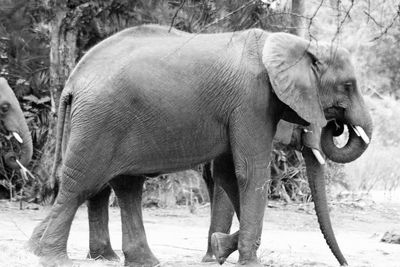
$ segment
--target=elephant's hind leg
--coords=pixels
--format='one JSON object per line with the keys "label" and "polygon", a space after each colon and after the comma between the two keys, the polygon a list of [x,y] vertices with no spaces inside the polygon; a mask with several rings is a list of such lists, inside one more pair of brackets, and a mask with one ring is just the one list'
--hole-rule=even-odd
{"label": "elephant's hind leg", "polygon": [[151,251],[148,245],[143,224],[141,203],[142,201],[142,193],[144,180],[144,176],[119,176],[110,181],[110,184],[114,190],[117,196],[121,211],[122,229],[122,248],[125,258],[125,265],[133,267],[152,267],[158,265],[159,262]]}
{"label": "elephant's hind leg", "polygon": [[236,181],[235,170],[232,155],[227,154],[219,157],[214,160],[213,171],[213,178],[215,182],[214,190],[213,207],[211,223],[209,234],[209,248],[211,245],[212,252],[219,264],[223,264],[229,255],[237,249],[238,245],[237,241],[238,239],[238,235],[228,235],[231,226],[234,209],[236,210],[240,221],[239,198],[239,192],[238,185]]}
{"label": "elephant's hind leg", "polygon": [[87,256],[88,258],[115,261],[119,261],[119,257],[117,255],[113,250],[111,246],[110,239],[108,224],[109,218],[108,209],[109,211],[109,198],[111,191],[110,185],[106,187],[100,191],[92,197],[87,201],[88,210],[89,226],[89,252]]}
{"label": "elephant's hind leg", "polygon": [[77,209],[84,201],[87,196],[88,192],[84,190],[82,186],[78,181],[81,181],[80,177],[74,177],[67,172],[69,171],[64,171],[61,183],[60,190],[55,203],[52,208],[49,214],[34,230],[28,244],[30,250],[40,257],[41,264],[45,266],[67,266],[72,264],[67,255],[67,251],[66,247],[71,224]]}
{"label": "elephant's hind leg", "polygon": [[[203,257],[202,262],[211,262],[216,261],[213,250],[212,245],[212,235],[215,233],[220,233],[229,234],[232,223],[232,219],[234,214],[234,210],[232,205],[227,195],[223,189],[218,185],[213,183],[213,188],[212,186],[213,193],[211,194],[212,198],[210,202],[212,203],[211,208],[211,221],[209,229],[208,237],[207,250],[206,255]],[[219,257],[223,258],[222,262],[232,253],[227,252],[225,253],[218,253]],[[237,244],[236,242],[234,249],[235,251],[237,248]],[[235,177],[231,178],[235,180]],[[221,261],[218,262],[221,263]]]}

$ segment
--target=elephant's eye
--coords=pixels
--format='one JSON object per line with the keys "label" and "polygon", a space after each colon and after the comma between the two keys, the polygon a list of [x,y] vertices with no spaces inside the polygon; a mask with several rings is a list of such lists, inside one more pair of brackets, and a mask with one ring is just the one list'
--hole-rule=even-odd
{"label": "elephant's eye", "polygon": [[344,84],[344,88],[346,91],[350,91],[353,87],[353,84],[350,82],[348,82]]}
{"label": "elephant's eye", "polygon": [[311,62],[314,68],[318,71],[320,71],[321,62],[315,57],[313,56],[312,55],[311,60],[313,62]]}
{"label": "elephant's eye", "polygon": [[6,114],[9,110],[10,108],[10,104],[6,103],[7,104],[2,104],[0,107],[0,113],[2,114]]}

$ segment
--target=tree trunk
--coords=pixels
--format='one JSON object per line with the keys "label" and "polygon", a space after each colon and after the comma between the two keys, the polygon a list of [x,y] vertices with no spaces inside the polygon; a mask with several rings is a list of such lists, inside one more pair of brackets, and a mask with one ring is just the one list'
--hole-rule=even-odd
{"label": "tree trunk", "polygon": [[305,6],[305,1],[303,0],[292,0],[291,3],[291,15],[289,32],[298,36],[303,37],[305,36],[305,25],[306,25],[304,16]]}
{"label": "tree trunk", "polygon": [[52,116],[50,120],[46,143],[43,148],[39,164],[37,165],[39,169],[38,172],[43,181],[50,181],[48,179],[52,169],[55,149],[56,135],[57,113],[60,96],[67,78],[75,65],[77,57],[77,47],[76,43],[78,33],[75,27],[70,27],[73,25],[65,25],[68,23],[66,17],[68,12],[65,1],[57,1],[53,2],[49,1],[43,1],[45,8],[52,11],[54,15],[49,23],[50,41],[50,65],[49,72],[50,80],[51,112]]}

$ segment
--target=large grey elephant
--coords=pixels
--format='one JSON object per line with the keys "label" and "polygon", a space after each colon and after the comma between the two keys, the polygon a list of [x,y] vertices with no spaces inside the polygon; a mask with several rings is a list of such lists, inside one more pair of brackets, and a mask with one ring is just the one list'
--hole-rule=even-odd
{"label": "large grey elephant", "polygon": [[[280,121],[274,138],[274,142],[282,144],[302,152],[305,159],[309,182],[317,216],[320,224],[320,228],[332,252],[342,266],[348,265],[338,245],[331,225],[326,198],[324,172],[324,160],[321,154],[320,141],[320,130],[316,129],[306,128],[282,121]],[[202,260],[204,262],[212,262],[217,260],[221,265],[229,255],[237,249],[239,232],[229,235],[230,230],[234,213],[233,207],[228,197],[221,187],[214,183],[213,175],[218,175],[221,168],[217,163],[210,162],[204,165],[203,170],[203,177],[207,185],[210,198],[211,210],[211,220],[208,237],[207,251]],[[96,259],[119,260],[119,258],[113,250],[111,245],[108,224],[108,200],[111,192],[111,188],[107,186],[100,193],[88,200],[88,208],[90,237],[88,257]],[[137,214],[132,214],[132,216],[137,216]]]}
{"label": "large grey elephant", "polygon": [[0,76],[0,132],[16,140],[20,147],[20,149],[5,153],[4,157],[4,161],[7,166],[11,168],[16,169],[20,167],[16,160],[19,160],[21,164],[27,166],[32,157],[33,149],[31,135],[24,116],[18,101],[13,91],[10,87],[6,79]]}
{"label": "large grey elephant", "polygon": [[[277,124],[281,119],[304,125],[325,126],[327,121],[336,120],[323,131],[322,136],[332,136],[336,129],[334,125],[348,124],[351,133],[348,144],[342,149],[336,148],[331,140],[326,144],[332,154],[347,161],[357,157],[368,147],[365,142],[372,134],[371,119],[356,83],[353,66],[345,49],[314,43],[286,33],[270,33],[256,29],[233,33],[211,34],[160,34],[155,30],[144,27],[142,37],[137,37],[138,28],[128,29],[109,37],[90,50],[80,61],[67,81],[60,100],[58,136],[63,136],[66,111],[71,110],[71,128],[63,158],[62,174],[59,194],[48,216],[35,228],[28,245],[40,257],[43,264],[59,265],[71,263],[67,256],[66,246],[71,223],[78,206],[94,195],[108,183],[113,187],[121,205],[123,232],[123,248],[126,264],[133,266],[153,266],[158,262],[147,245],[141,214],[140,198],[144,176],[186,169],[213,159],[228,163],[215,181],[228,195],[240,220],[240,228],[238,240],[239,266],[260,266],[256,254],[261,233],[265,205],[271,147]],[[58,141],[56,153],[60,154],[62,142]]]}

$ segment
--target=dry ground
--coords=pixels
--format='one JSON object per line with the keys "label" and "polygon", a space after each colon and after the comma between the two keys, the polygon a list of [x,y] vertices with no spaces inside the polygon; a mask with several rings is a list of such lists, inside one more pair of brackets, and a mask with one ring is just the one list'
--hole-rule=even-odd
{"label": "dry ground", "polygon": [[[282,205],[278,203],[273,203],[266,211],[262,241],[259,251],[259,255],[265,266],[339,266],[331,254],[318,228],[312,204],[300,205]],[[400,230],[400,204],[379,204],[368,202],[346,204],[340,203],[332,204],[331,215],[339,243],[348,261],[351,266],[371,266],[400,267],[400,245],[383,243],[379,241],[385,231],[395,229]],[[197,210],[197,214],[191,214],[187,208],[163,209],[148,209],[144,211],[144,219],[149,243],[154,253],[161,262],[161,266],[195,266],[219,266],[215,263],[202,264],[200,261],[205,251],[209,217],[208,206]],[[0,202],[0,266],[16,267],[21,266],[37,266],[37,258],[23,249],[24,244],[30,235],[34,227],[48,213],[48,208],[39,207],[38,211],[34,205],[24,204],[25,210],[19,210],[17,203]],[[88,228],[86,207],[81,207],[76,215],[72,228],[68,246],[68,251],[76,266],[123,266],[123,262],[113,263],[85,260],[88,247]],[[121,247],[121,234],[119,208],[110,208],[110,229],[113,247],[122,258]],[[233,254],[224,266],[233,266],[237,258],[237,254]],[[233,226],[233,230],[237,230],[237,221]]]}

